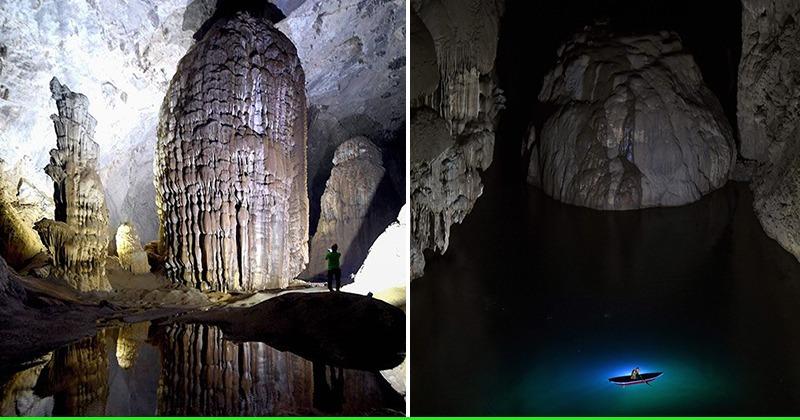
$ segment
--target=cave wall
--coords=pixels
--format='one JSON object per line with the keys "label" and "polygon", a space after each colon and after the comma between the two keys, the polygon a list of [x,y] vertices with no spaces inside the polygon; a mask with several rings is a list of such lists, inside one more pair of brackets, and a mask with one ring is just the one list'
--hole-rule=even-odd
{"label": "cave wall", "polygon": [[800,3],[790,0],[765,1],[761,0],[742,0],[742,59],[739,66],[738,101],[738,123],[741,140],[740,154],[746,159],[753,161],[756,167],[751,185],[754,192],[754,209],[766,233],[788,251],[800,259],[800,141],[800,30]]}
{"label": "cave wall", "polygon": [[0,158],[5,164],[9,183],[16,186],[21,180],[26,188],[17,195],[22,198],[33,193],[49,202],[47,217],[53,218],[53,184],[43,170],[49,159],[48,151],[52,146],[52,124],[48,116],[56,109],[50,99],[49,82],[53,76],[90,99],[89,111],[97,120],[95,140],[98,144],[98,172],[104,185],[112,235],[118,224],[128,220],[134,224],[145,242],[156,239],[158,230],[152,172],[158,110],[177,62],[193,42],[192,35],[213,12],[215,0],[135,0],[127,2],[105,1],[64,0],[51,2],[5,2],[2,7],[4,17],[0,22],[0,141],[4,146],[0,151]]}
{"label": "cave wall", "polygon": [[291,279],[301,272],[308,260],[308,205],[306,175],[306,102],[304,74],[293,43],[265,18],[257,18],[244,11],[217,21],[181,60],[165,97],[160,116],[156,162],[156,201],[161,224],[161,240],[166,252],[166,275],[172,281],[205,290],[246,291],[286,287]]}
{"label": "cave wall", "polygon": [[494,64],[499,33],[499,26],[504,4],[498,0],[473,0],[469,2],[442,0],[413,0],[411,4],[411,37],[414,65],[412,69],[411,128],[411,274],[413,279],[423,274],[425,250],[442,253],[448,248],[450,225],[462,222],[484,189],[479,174],[491,164],[497,113],[503,106],[502,94],[495,84]]}

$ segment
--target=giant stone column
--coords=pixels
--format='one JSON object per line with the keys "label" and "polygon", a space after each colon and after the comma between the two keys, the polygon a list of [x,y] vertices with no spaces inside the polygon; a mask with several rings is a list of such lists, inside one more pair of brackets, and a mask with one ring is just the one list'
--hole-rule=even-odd
{"label": "giant stone column", "polygon": [[294,45],[266,19],[240,12],[234,16],[216,21],[180,62],[161,107],[155,168],[157,207],[161,223],[160,239],[166,255],[166,275],[175,282],[206,290],[239,291],[286,287],[290,279],[302,271],[308,259],[308,204],[306,178],[306,103],[304,74]]}

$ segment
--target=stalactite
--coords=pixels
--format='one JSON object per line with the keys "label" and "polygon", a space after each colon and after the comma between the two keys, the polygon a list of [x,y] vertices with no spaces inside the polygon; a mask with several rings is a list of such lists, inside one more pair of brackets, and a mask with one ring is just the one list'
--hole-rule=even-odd
{"label": "stalactite", "polygon": [[58,115],[52,115],[57,138],[57,148],[50,151],[51,160],[44,170],[54,180],[55,220],[44,219],[36,223],[35,228],[54,259],[54,274],[79,290],[111,290],[104,270],[108,241],[108,214],[102,184],[96,170],[96,157],[98,146],[93,140],[96,121],[88,112],[88,98],[82,94],[71,92],[67,86],[61,84],[54,77],[49,84],[58,109]]}
{"label": "stalactite", "polygon": [[285,287],[304,267],[308,260],[308,204],[306,178],[306,106],[304,76],[294,45],[267,20],[240,13],[234,17],[217,22],[181,61],[167,93],[161,110],[155,166],[158,213],[161,221],[161,240],[166,251],[166,273],[172,281],[205,290],[238,291]]}

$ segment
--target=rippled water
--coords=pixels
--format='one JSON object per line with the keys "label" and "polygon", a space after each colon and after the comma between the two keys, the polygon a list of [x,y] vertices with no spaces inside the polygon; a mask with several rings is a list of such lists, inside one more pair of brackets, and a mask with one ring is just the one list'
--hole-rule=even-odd
{"label": "rippled water", "polygon": [[258,342],[234,343],[223,339],[221,331],[216,327],[196,324],[160,326],[142,323],[102,330],[98,335],[54,351],[46,362],[0,379],[0,411],[4,414],[23,413],[45,415],[224,415],[329,414],[397,414],[404,411],[404,398],[392,389],[380,373],[345,369],[310,361],[288,352],[283,352]]}
{"label": "rippled water", "polygon": [[[561,204],[524,185],[504,185],[489,178],[486,194],[462,225],[454,227],[448,254],[431,259],[423,278],[413,281],[411,299],[412,414],[637,415],[800,414],[800,264],[764,234],[752,211],[752,196],[744,184],[732,184],[694,204],[676,208],[621,212],[600,212]],[[665,375],[650,384],[622,388],[609,383],[607,378],[625,374],[638,365],[643,372],[663,371]]]}

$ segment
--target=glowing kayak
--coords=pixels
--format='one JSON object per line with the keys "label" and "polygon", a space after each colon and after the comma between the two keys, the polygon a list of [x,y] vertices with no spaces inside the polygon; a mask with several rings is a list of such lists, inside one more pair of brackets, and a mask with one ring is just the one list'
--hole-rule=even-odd
{"label": "glowing kayak", "polygon": [[656,372],[652,373],[648,373],[640,374],[638,379],[631,379],[631,375],[620,376],[607,379],[613,383],[622,386],[640,384],[652,382],[663,374],[663,372]]}

